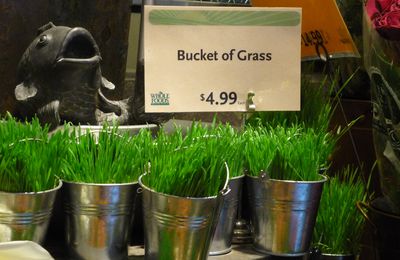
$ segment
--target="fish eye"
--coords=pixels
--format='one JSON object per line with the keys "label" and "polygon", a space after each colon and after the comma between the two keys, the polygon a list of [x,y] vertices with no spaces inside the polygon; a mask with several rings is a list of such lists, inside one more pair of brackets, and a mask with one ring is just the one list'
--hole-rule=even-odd
{"label": "fish eye", "polygon": [[44,46],[48,43],[48,39],[47,35],[41,35],[39,38],[38,43],[37,41],[37,45],[38,47],[42,47]]}

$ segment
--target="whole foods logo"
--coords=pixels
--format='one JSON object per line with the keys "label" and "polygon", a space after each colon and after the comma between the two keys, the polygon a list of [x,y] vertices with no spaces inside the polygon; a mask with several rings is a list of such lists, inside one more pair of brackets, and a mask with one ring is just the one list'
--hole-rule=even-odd
{"label": "whole foods logo", "polygon": [[169,99],[170,95],[168,93],[164,93],[160,91],[161,92],[151,94],[151,105],[169,105]]}

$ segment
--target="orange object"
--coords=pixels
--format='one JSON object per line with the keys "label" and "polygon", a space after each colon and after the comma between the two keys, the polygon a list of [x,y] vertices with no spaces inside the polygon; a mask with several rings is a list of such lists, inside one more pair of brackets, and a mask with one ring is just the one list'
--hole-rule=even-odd
{"label": "orange object", "polygon": [[302,21],[301,48],[302,60],[319,59],[319,57],[316,46],[319,45],[319,52],[324,56],[325,49],[330,58],[349,57],[359,57],[359,53],[355,45],[344,21],[336,4],[335,0],[252,0],[252,6],[257,7],[302,7]]}

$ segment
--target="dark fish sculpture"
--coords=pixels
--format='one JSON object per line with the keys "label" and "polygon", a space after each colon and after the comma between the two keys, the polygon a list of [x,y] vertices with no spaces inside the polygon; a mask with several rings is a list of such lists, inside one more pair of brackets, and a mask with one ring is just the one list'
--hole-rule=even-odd
{"label": "dark fish sculpture", "polygon": [[102,94],[104,89],[112,90],[116,87],[102,76],[100,66],[101,57],[98,46],[92,36],[86,29],[78,27],[74,28],[59,26],[50,23],[38,29],[38,35],[26,50],[20,61],[18,69],[18,84],[15,89],[15,97],[17,101],[18,113],[20,117],[29,118],[37,115],[41,123],[50,123],[54,128],[65,121],[75,124],[87,124],[96,125],[106,121],[117,121],[123,124],[127,122],[129,115],[127,102],[109,100]]}

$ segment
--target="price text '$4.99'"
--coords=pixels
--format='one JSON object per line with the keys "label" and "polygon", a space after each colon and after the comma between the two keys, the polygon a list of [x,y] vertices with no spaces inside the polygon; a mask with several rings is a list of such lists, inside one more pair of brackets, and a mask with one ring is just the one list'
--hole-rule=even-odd
{"label": "price text '$4.99'", "polygon": [[218,93],[211,92],[207,94],[202,93],[201,95],[200,93],[200,101],[207,102],[211,105],[232,105],[236,103],[237,101],[237,93],[235,92],[227,92],[223,91],[218,94]]}

